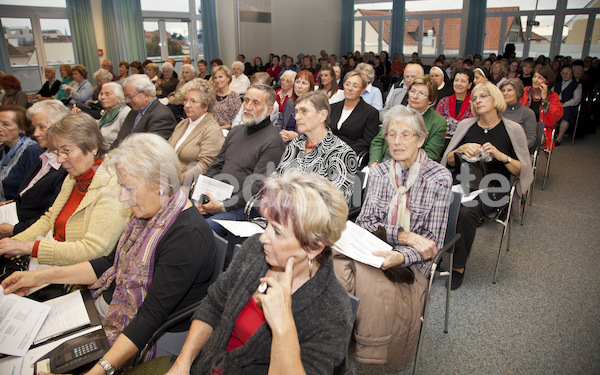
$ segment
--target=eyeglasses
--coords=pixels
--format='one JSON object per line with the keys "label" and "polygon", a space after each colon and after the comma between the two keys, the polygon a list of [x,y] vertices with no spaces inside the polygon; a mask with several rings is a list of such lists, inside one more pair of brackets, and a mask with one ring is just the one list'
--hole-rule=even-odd
{"label": "eyeglasses", "polygon": [[302,107],[298,108],[296,108],[293,110],[293,114],[294,118],[297,118],[299,114],[300,115],[303,117],[312,112],[313,111],[308,108]]}
{"label": "eyeglasses", "polygon": [[415,89],[411,89],[409,92],[410,95],[416,96],[421,99],[423,99],[427,98],[428,95],[422,91],[418,91]]}
{"label": "eyeglasses", "polygon": [[350,82],[345,82],[344,85],[345,88],[352,88],[356,90],[362,89],[361,88],[361,86],[355,83],[354,84]]}
{"label": "eyeglasses", "polygon": [[478,99],[482,99],[483,100],[491,96],[491,94],[481,94],[478,96],[472,96],[470,101],[471,103],[475,103]]}
{"label": "eyeglasses", "polygon": [[63,158],[67,158],[69,155],[73,150],[66,149],[64,150],[53,150],[52,152],[56,155],[58,156],[59,155],[63,157]]}
{"label": "eyeglasses", "polygon": [[408,141],[412,139],[415,135],[415,133],[407,130],[406,130],[399,133],[393,132],[391,132],[387,134],[387,138],[391,139],[395,139],[398,137],[403,141]]}
{"label": "eyeglasses", "polygon": [[134,99],[132,98],[140,94],[142,92],[138,92],[138,93],[131,95],[126,95],[125,98],[127,100],[129,100]]}

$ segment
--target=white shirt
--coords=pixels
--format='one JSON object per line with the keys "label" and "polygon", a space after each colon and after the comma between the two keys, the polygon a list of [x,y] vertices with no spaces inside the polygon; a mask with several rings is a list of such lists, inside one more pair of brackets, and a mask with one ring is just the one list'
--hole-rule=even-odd
{"label": "white shirt", "polygon": [[348,118],[351,114],[353,110],[345,110],[343,109],[339,120],[337,124],[338,131],[340,129],[342,125]]}
{"label": "white shirt", "polygon": [[182,144],[189,136],[192,132],[203,119],[206,115],[206,112],[205,114],[201,116],[201,117],[194,121],[192,121],[188,124],[187,128],[182,136],[177,143],[174,150],[178,151]]}

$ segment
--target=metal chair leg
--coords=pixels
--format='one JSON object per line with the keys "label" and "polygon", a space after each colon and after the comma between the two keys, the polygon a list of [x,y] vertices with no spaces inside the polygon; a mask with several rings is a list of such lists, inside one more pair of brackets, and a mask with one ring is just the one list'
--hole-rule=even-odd
{"label": "metal chair leg", "polygon": [[446,309],[445,314],[445,319],[444,332],[448,334],[449,316],[450,302],[451,288],[452,278],[453,256],[453,252],[450,253],[450,254],[448,282],[447,283]]}
{"label": "metal chair leg", "polygon": [[572,136],[571,147],[572,145],[573,147],[576,134],[578,124],[580,116],[581,108],[582,104],[581,101],[578,107],[577,115],[575,125],[572,134]]}
{"label": "metal chair leg", "polygon": [[497,284],[497,277],[499,269],[500,260],[502,252],[503,244],[504,244],[504,240],[507,230],[506,232],[507,227],[505,226],[503,229],[500,245],[498,252],[497,262],[496,263],[494,275],[493,280],[493,284]]}
{"label": "metal chair leg", "polygon": [[550,165],[552,152],[554,151],[550,150],[548,154],[547,159],[545,171],[544,176],[542,187],[542,190],[546,189],[545,188],[546,181],[549,174]]}

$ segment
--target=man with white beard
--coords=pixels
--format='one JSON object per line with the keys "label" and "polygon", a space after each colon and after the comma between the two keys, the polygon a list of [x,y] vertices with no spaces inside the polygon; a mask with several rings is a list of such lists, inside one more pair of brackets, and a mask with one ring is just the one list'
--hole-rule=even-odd
{"label": "man with white beard", "polygon": [[233,197],[222,201],[207,193],[208,202],[204,204],[200,202],[194,202],[200,212],[204,215],[212,229],[221,236],[225,236],[228,232],[213,220],[235,220],[239,221],[243,219],[243,212],[246,202],[262,188],[264,178],[272,173],[282,156],[285,146],[278,132],[271,122],[269,116],[273,110],[276,95],[273,89],[267,85],[257,84],[249,87],[244,97],[242,122],[244,126],[238,126],[231,129],[220,151],[204,175],[234,185]]}

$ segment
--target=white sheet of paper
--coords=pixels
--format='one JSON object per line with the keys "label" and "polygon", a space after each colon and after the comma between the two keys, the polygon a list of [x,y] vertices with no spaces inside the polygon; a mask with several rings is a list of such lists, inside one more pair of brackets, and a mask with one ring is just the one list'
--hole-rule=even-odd
{"label": "white sheet of paper", "polygon": [[229,198],[231,198],[233,190],[233,186],[228,184],[203,175],[199,175],[195,185],[194,192],[192,198],[199,201],[200,195],[204,194],[208,192],[220,201],[223,201]]}
{"label": "white sheet of paper", "polygon": [[343,232],[340,239],[333,245],[336,250],[350,258],[373,267],[380,268],[385,258],[371,254],[374,251],[390,251],[394,248],[368,231],[360,227],[351,221],[347,221],[345,230]]}
{"label": "white sheet of paper", "polygon": [[103,328],[99,325],[98,325],[73,334],[67,337],[58,340],[52,341],[46,344],[30,350],[22,357],[15,357],[13,356],[0,359],[0,374],[25,375],[33,375],[33,364],[38,360],[49,352],[65,342],[72,339]]}
{"label": "white sheet of paper", "polygon": [[452,186],[452,191],[455,192],[461,193],[463,195],[461,201],[461,203],[463,203],[471,201],[477,197],[480,193],[486,190],[487,189],[482,189],[476,190],[470,193],[471,194],[466,194],[462,186],[463,185],[458,184]]}
{"label": "white sheet of paper", "polygon": [[0,353],[18,356],[23,356],[28,350],[50,311],[51,307],[39,302],[19,296],[15,294],[3,295],[4,288],[0,286]]}
{"label": "white sheet of paper", "polygon": [[68,331],[82,327],[91,323],[82,296],[81,291],[78,290],[66,295],[54,298],[43,303],[51,307],[51,311],[34,340],[34,345],[46,340],[64,333]]}
{"label": "white sheet of paper", "polygon": [[13,225],[17,224],[19,221],[16,208],[16,204],[17,203],[14,202],[0,206],[0,223],[7,223]]}
{"label": "white sheet of paper", "polygon": [[221,225],[227,230],[236,236],[244,238],[249,237],[255,234],[264,232],[264,229],[257,224],[252,222],[244,221],[218,220],[214,220]]}

